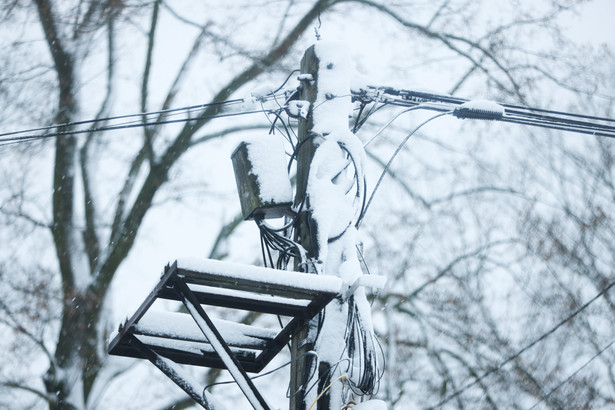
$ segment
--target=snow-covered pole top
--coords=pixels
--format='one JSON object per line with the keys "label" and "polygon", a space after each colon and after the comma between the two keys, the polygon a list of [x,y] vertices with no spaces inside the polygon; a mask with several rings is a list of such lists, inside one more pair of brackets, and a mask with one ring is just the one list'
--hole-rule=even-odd
{"label": "snow-covered pole top", "polygon": [[[323,141],[323,137],[337,131],[348,130],[348,116],[351,106],[350,86],[351,74],[348,51],[344,44],[337,42],[321,41],[307,49],[301,62],[302,91],[300,99],[310,103],[307,118],[299,118],[299,138],[301,142],[297,155],[297,190],[294,204],[296,209],[305,211],[308,177],[316,147]],[[318,259],[319,255],[319,246],[316,238],[317,228],[308,215],[300,216],[299,227],[301,243],[311,258]]]}
{"label": "snow-covered pole top", "polygon": [[319,134],[326,135],[334,131],[343,131],[348,130],[348,115],[351,101],[350,90],[351,71],[348,51],[342,42],[317,42],[313,49],[318,60],[317,92],[312,111],[314,124],[312,131]]}

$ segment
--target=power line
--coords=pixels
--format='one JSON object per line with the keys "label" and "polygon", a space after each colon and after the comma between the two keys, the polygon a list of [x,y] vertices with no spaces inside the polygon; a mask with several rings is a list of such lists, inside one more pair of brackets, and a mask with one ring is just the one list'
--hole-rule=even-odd
{"label": "power line", "polygon": [[611,289],[615,285],[615,281],[612,281],[595,296],[549,330],[533,341],[506,359],[496,366],[487,371],[473,381],[460,388],[433,406],[428,407],[428,409],[433,409],[438,408],[477,384],[486,377],[502,369],[507,364],[521,356],[521,355],[534,346],[547,338],[565,324],[571,320]]}
{"label": "power line", "polygon": [[0,133],[0,137],[8,136],[26,133],[30,133],[63,127],[69,127],[79,125],[91,124],[101,122],[105,122],[113,120],[164,114],[180,111],[187,111],[205,108],[212,106],[230,104],[244,101],[242,99],[237,99],[219,102],[195,105],[171,109],[155,111],[140,113],[108,117],[86,120],[72,122],[52,125],[48,126],[23,130],[4,133]]}
{"label": "power line", "polygon": [[[0,133],[0,146],[62,136],[83,134],[85,133],[109,131],[123,129],[194,121],[232,116],[269,112],[271,111],[266,109],[232,112],[223,112],[218,114],[206,115],[176,119],[160,119],[152,121],[141,120],[145,117],[158,116],[162,118],[168,116],[187,115],[195,111],[217,106],[223,108],[247,102],[246,99],[235,99],[225,101],[195,105],[156,111],[107,117],[46,126],[4,133]],[[46,131],[54,129],[72,127],[120,120],[138,118],[134,120],[105,126],[91,128],[32,134],[39,131]],[[281,96],[271,93],[264,97],[259,97],[258,101],[267,101]]]}
{"label": "power line", "polygon": [[73,135],[96,132],[108,131],[141,127],[185,122],[196,121],[206,119],[220,118],[258,113],[269,112],[269,110],[261,109],[262,110],[243,111],[232,113],[226,113],[193,117],[184,118],[172,120],[166,120],[146,122],[139,122],[127,123],[116,125],[99,127],[90,129],[84,129],[64,131],[35,135],[16,136],[14,137],[0,139],[0,146],[7,145],[19,142],[24,142],[55,137]]}
{"label": "power line", "polygon": [[557,390],[565,384],[569,382],[569,381],[598,357],[612,346],[615,344],[615,339],[607,345],[593,356],[575,371],[569,376],[552,389],[531,407],[527,410],[531,410],[538,406],[541,403],[547,399]]}
{"label": "power line", "polygon": [[[505,112],[498,118],[489,118],[498,121],[528,125],[611,138],[615,138],[615,119],[595,116],[507,104],[499,104]],[[443,112],[451,111],[471,100],[446,95],[408,90],[401,90],[388,87],[369,87],[352,91],[353,98],[365,103],[372,102],[383,102],[388,104],[409,107],[416,107],[428,110]]]}

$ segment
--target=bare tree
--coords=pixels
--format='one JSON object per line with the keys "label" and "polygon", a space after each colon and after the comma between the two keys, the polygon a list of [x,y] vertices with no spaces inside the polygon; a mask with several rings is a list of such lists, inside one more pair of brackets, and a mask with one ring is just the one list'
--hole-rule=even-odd
{"label": "bare tree", "polygon": [[[4,52],[21,58],[4,61],[13,77],[0,77],[0,97],[17,95],[20,87],[28,91],[11,110],[9,124],[28,123],[23,109],[53,96],[54,106],[40,104],[35,119],[52,118],[59,132],[74,130],[72,123],[89,114],[102,119],[117,111],[123,83],[139,91],[130,98],[135,111],[164,111],[187,101],[196,88],[202,102],[214,103],[197,110],[192,121],[126,131],[121,141],[97,130],[104,122],[97,123],[86,136],[62,135],[48,142],[0,148],[15,163],[3,165],[0,209],[9,247],[3,251],[1,326],[11,331],[14,355],[40,358],[46,365],[1,372],[0,379],[8,400],[48,404],[50,408],[94,408],[103,404],[110,384],[126,372],[105,355],[105,342],[111,328],[107,320],[112,282],[139,241],[147,219],[157,203],[177,190],[179,179],[175,174],[194,148],[208,147],[210,141],[270,125],[264,120],[219,123],[212,120],[221,110],[219,105],[267,76],[281,81],[295,66],[314,29],[342,26],[352,18],[367,26],[378,16],[383,35],[394,37],[399,45],[386,45],[406,56],[400,60],[409,67],[392,74],[400,78],[435,67],[448,73],[442,87],[453,92],[475,92],[520,103],[541,102],[540,90],[555,85],[559,91],[587,98],[601,78],[565,87],[573,70],[589,69],[590,59],[581,60],[578,50],[547,45],[541,50],[529,41],[536,35],[562,42],[556,19],[578,2],[549,3],[532,15],[520,8],[493,25],[482,20],[477,2],[443,1],[434,3],[349,0],[246,2],[229,6],[206,5],[201,18],[162,0],[149,2],[93,1],[58,2],[35,0],[30,6],[8,1],[0,10],[0,17],[14,28],[37,22],[41,32],[26,42],[15,41]],[[525,185],[508,177],[516,171],[480,154],[492,154],[485,128],[473,128],[464,143],[451,143],[452,135],[439,128],[439,138],[431,132],[417,135],[419,145],[402,155],[389,177],[408,197],[375,205],[366,222],[368,251],[380,271],[390,277],[395,290],[380,295],[379,303],[387,304],[387,325],[378,330],[389,338],[385,348],[389,361],[385,393],[392,406],[414,397],[420,406],[441,401],[462,408],[482,405],[495,408],[512,402],[522,389],[524,400],[537,399],[558,408],[567,399],[549,391],[555,371],[570,369],[571,361],[557,362],[538,372],[539,353],[512,359],[504,374],[482,375],[508,358],[544,328],[518,338],[491,296],[504,276],[517,291],[506,306],[524,303],[537,289],[525,290],[519,270],[537,254],[545,260],[563,227],[547,227],[528,204],[535,204]],[[583,252],[562,242],[557,251],[566,267],[575,256],[588,271],[584,278],[597,289],[605,286],[609,265],[595,245],[610,232],[594,229]],[[183,30],[184,60],[171,63],[160,56],[174,28]],[[519,214],[526,215],[533,228],[546,232],[550,243],[535,243],[516,230]],[[573,232],[584,226],[603,226],[609,215],[607,203],[594,208],[593,216],[579,215]],[[207,254],[223,258],[221,243],[232,235],[239,219],[227,221]],[[377,172],[391,150],[391,142],[382,137],[369,152]],[[54,169],[48,191],[32,184],[46,169]],[[608,394],[594,387],[600,400],[588,396],[580,405],[609,403]],[[563,283],[569,301],[583,302],[574,283]],[[590,319],[583,325],[589,339],[597,331]],[[38,261],[27,260],[36,245],[44,256]],[[595,173],[596,187],[609,179],[589,166]],[[183,409],[192,403],[181,399],[168,405]],[[457,394],[467,380],[476,380],[476,386]],[[609,146],[602,145],[602,160],[608,163]],[[251,13],[264,16],[266,24],[256,24]],[[375,128],[363,127],[361,137],[368,138]],[[551,315],[561,315],[562,306],[549,308]],[[205,377],[213,383],[220,372],[212,371]],[[567,66],[554,71],[555,61],[566,61]],[[159,112],[157,121],[169,120],[168,112]],[[583,196],[590,203],[601,189]],[[391,196],[386,184],[378,198]],[[500,160],[516,150],[500,151]],[[215,193],[205,192],[199,198],[214,198]],[[33,381],[32,375],[42,376],[42,383]],[[574,222],[575,210],[565,216]],[[388,129],[387,138],[399,136]],[[560,338],[553,348],[565,345]],[[579,165],[594,161],[577,159]],[[595,342],[593,352],[603,346]]]}

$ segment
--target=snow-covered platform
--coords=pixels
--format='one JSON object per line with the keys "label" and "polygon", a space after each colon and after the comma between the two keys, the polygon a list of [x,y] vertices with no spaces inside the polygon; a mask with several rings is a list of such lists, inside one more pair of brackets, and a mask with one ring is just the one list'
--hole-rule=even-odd
{"label": "snow-covered platform", "polygon": [[[319,313],[333,298],[341,296],[343,284],[339,277],[292,272],[212,260],[182,259],[167,266],[159,282],[134,314],[123,324],[109,345],[108,354],[148,359],[194,398],[190,391],[197,391],[186,384],[176,371],[161,362],[170,360],[176,364],[182,364],[227,369],[240,385],[247,383],[246,390],[253,390],[246,372],[259,372],[272,360],[306,322]],[[211,319],[204,309],[213,306],[291,317],[289,322],[281,329],[269,329],[221,320]],[[150,309],[158,298],[182,302],[189,313],[169,312]]]}

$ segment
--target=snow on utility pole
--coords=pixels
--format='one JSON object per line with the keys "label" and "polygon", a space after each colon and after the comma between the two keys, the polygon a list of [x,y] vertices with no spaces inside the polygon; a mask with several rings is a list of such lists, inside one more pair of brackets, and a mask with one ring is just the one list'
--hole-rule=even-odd
{"label": "snow on utility pole", "polygon": [[348,384],[352,383],[355,391],[371,391],[375,382],[376,369],[373,332],[370,310],[363,288],[354,286],[362,274],[356,250],[356,222],[361,212],[364,195],[363,163],[365,154],[361,142],[349,129],[348,124],[351,109],[350,88],[350,63],[345,46],[335,43],[319,42],[305,51],[301,64],[302,100],[309,102],[309,114],[299,121],[299,141],[297,149],[297,184],[295,207],[299,211],[296,240],[305,248],[308,258],[307,264],[296,269],[313,274],[326,274],[341,277],[351,290],[343,297],[336,299],[327,306],[324,317],[316,318],[292,340],[291,357],[290,408],[294,410],[319,409],[340,409],[351,399]]}

